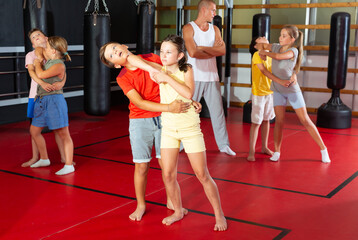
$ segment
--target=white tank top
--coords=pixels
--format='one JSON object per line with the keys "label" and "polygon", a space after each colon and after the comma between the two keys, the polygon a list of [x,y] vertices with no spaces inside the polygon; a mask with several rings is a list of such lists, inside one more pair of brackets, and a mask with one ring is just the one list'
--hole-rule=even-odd
{"label": "white tank top", "polygon": [[[208,59],[199,59],[190,57],[188,53],[188,63],[192,64],[194,75],[194,81],[211,82],[215,81],[219,81],[219,79],[216,62],[216,56]],[[194,34],[193,39],[197,46],[205,46],[212,47],[215,42],[215,31],[213,25],[209,23],[209,29],[205,32],[200,29],[194,21],[188,23],[194,28]]]}

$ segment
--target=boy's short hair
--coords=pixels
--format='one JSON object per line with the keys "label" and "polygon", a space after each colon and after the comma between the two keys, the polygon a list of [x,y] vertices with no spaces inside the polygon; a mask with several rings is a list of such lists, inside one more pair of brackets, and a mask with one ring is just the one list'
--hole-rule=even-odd
{"label": "boy's short hair", "polygon": [[31,34],[37,31],[41,32],[42,34],[46,36],[44,32],[41,30],[37,28],[35,28],[31,29],[28,33],[28,37],[31,39]]}
{"label": "boy's short hair", "polygon": [[255,37],[253,37],[249,46],[249,51],[251,54],[252,56],[257,50],[254,46],[256,45],[256,41],[259,37],[257,36]]}
{"label": "boy's short hair", "polygon": [[111,44],[119,44],[116,42],[109,42],[105,44],[100,48],[99,53],[99,55],[101,62],[105,65],[110,68],[114,68],[114,64],[109,61],[105,58],[105,51],[107,46]]}
{"label": "boy's short hair", "polygon": [[206,7],[208,7],[210,3],[212,3],[216,5],[215,1],[213,0],[200,0],[197,6],[198,11],[202,10],[201,9],[201,8]]}

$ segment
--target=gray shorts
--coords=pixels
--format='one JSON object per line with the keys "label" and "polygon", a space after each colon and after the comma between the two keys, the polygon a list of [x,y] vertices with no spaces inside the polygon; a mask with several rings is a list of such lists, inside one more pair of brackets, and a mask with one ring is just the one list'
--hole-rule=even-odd
{"label": "gray shorts", "polygon": [[274,106],[286,106],[288,101],[293,108],[294,109],[298,109],[306,106],[305,103],[302,93],[303,92],[285,93],[274,92],[273,94],[273,98]]}
{"label": "gray shorts", "polygon": [[130,119],[129,125],[130,141],[132,150],[133,162],[136,163],[146,163],[151,161],[153,144],[155,145],[156,158],[160,158],[160,152],[161,130],[161,116],[158,117],[148,118]]}

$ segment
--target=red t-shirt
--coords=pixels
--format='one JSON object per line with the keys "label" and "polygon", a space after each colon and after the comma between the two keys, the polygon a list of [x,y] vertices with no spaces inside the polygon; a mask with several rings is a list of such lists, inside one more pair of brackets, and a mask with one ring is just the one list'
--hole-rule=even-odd
{"label": "red t-shirt", "polygon": [[[126,95],[130,90],[135,89],[140,95],[144,100],[160,103],[159,85],[152,80],[151,79],[149,73],[138,68],[138,69],[132,71],[126,68],[123,68],[117,77],[116,81]],[[139,108],[130,101],[129,106],[130,113],[129,116],[130,119],[141,118],[148,118],[160,116],[162,114],[159,112],[150,112]],[[161,64],[160,57],[157,55],[151,53],[149,54],[137,55],[148,61],[155,62]]]}

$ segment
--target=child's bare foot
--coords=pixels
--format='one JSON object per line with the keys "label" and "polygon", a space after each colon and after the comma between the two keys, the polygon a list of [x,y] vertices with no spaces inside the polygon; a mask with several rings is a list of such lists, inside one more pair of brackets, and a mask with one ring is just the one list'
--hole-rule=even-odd
{"label": "child's bare foot", "polygon": [[179,221],[184,217],[184,213],[182,212],[178,213],[175,213],[170,216],[163,219],[162,222],[164,224],[168,226],[174,223],[175,222]]}
{"label": "child's bare foot", "polygon": [[248,157],[247,158],[248,161],[255,161],[255,158],[254,153],[249,153]]}
{"label": "child's bare foot", "polygon": [[[167,202],[167,207],[169,210],[173,210],[174,212],[174,208],[172,203],[169,199]],[[188,214],[188,210],[184,208],[182,208],[183,214],[186,215]]]}
{"label": "child's bare foot", "polygon": [[226,218],[224,216],[220,216],[222,217],[216,218],[216,223],[214,227],[214,231],[223,231],[227,230],[227,225]]}
{"label": "child's bare foot", "polygon": [[262,148],[262,153],[272,156],[274,152],[272,151],[268,148]]}
{"label": "child's bare foot", "polygon": [[144,215],[146,208],[145,206],[137,206],[136,210],[130,215],[129,214],[129,218],[133,221],[141,221],[143,215]]}
{"label": "child's bare foot", "polygon": [[28,167],[32,165],[33,164],[39,160],[35,158],[33,158],[28,161],[23,163],[22,163],[21,167]]}

